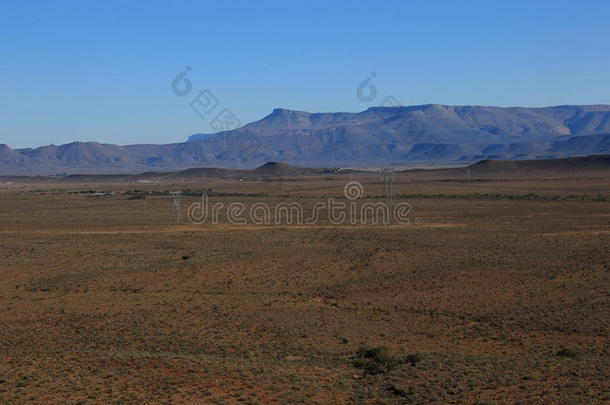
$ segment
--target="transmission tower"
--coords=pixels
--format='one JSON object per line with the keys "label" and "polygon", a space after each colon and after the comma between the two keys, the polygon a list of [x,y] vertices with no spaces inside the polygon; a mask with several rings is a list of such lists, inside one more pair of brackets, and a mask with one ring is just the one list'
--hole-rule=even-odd
{"label": "transmission tower", "polygon": [[392,185],[394,178],[395,173],[393,168],[382,168],[379,170],[382,183],[384,184],[385,194],[385,210],[384,223],[387,227],[392,221],[392,204],[391,200],[392,194]]}
{"label": "transmission tower", "polygon": [[172,216],[177,224],[181,224],[183,220],[181,212],[181,191],[177,191],[175,192],[170,192],[170,195],[173,199],[173,205]]}

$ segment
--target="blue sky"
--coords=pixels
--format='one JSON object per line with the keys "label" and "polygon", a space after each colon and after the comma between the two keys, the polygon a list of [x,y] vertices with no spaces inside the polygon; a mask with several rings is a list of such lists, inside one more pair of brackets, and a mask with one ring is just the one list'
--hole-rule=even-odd
{"label": "blue sky", "polygon": [[[0,7],[0,142],[15,148],[81,141],[96,141],[120,144],[181,142],[193,133],[213,132],[209,125],[214,116],[201,118],[190,107],[191,100],[207,88],[220,102],[214,114],[227,107],[244,123],[260,119],[277,107],[319,112],[336,111],[359,111],[381,103],[386,96],[393,95],[404,105],[432,103],[472,105],[533,106],[610,103],[610,1],[385,1],[381,2],[333,1],[288,2],[284,1],[20,1],[3,1]],[[187,76],[194,88],[189,96],[179,97],[172,92],[171,83],[188,65],[192,69]],[[365,102],[356,97],[356,87],[373,71],[378,95],[374,100]]]}

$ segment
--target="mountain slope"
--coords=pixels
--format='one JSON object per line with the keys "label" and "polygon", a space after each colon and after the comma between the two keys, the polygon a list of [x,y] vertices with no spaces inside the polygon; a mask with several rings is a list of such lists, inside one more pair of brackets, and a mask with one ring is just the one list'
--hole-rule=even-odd
{"label": "mountain slope", "polygon": [[610,105],[548,107],[544,108],[423,105],[405,107],[374,107],[358,113],[315,113],[277,109],[262,119],[234,130],[213,134],[195,134],[188,142],[163,145],[129,145],[125,146],[79,142],[58,146],[52,145],[31,149],[13,150],[6,146],[0,149],[0,168],[2,174],[75,172],[88,173],[124,173],[151,170],[175,171],[193,167],[209,166],[238,169],[253,168],[271,160],[300,166],[321,167],[385,165],[389,164],[412,165],[469,163],[483,159],[530,159],[608,153],[610,140]]}
{"label": "mountain slope", "polygon": [[12,149],[8,146],[4,144],[0,144],[0,168],[7,167],[5,168],[18,167],[22,167],[29,163],[28,158],[25,156]]}
{"label": "mountain slope", "polygon": [[79,167],[90,165],[115,166],[119,167],[133,163],[127,151],[117,145],[102,144],[94,142],[76,142],[59,146],[52,145],[41,147],[35,149],[19,150],[20,154],[29,158],[31,162],[39,164],[43,166],[50,165],[74,166]]}

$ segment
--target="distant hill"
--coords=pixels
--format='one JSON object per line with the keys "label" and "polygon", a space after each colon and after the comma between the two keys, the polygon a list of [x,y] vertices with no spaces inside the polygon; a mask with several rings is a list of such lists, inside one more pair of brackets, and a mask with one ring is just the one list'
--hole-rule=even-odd
{"label": "distant hill", "polygon": [[253,174],[254,173],[258,175],[283,176],[308,175],[312,175],[321,174],[329,171],[327,169],[307,168],[298,167],[279,162],[269,162],[253,170]]}
{"label": "distant hill", "polygon": [[466,164],[485,159],[520,160],[610,153],[610,106],[604,105],[547,107],[543,108],[462,106],[433,105],[405,107],[374,107],[358,113],[315,113],[278,109],[262,119],[231,131],[214,134],[196,134],[183,143],[160,145],[147,144],[122,146],[87,142],[77,142],[65,145],[13,150],[5,145],[0,149],[0,174],[99,173],[133,173],[145,171],[174,171],[203,166],[233,169],[251,169],[270,161],[283,162],[300,167],[366,167],[384,165],[437,165]]}
{"label": "distant hill", "polygon": [[[469,174],[475,179],[536,178],[551,176],[571,177],[578,178],[583,176],[602,176],[610,178],[610,155],[594,155],[592,156],[530,160],[506,161],[486,159],[465,167],[437,169],[407,169],[396,173],[415,174],[419,180],[439,180],[456,179],[465,180]],[[334,175],[351,175],[364,172],[356,170],[340,170],[324,168],[306,168],[294,166],[279,162],[268,162],[256,169],[242,170],[203,167],[199,168],[192,168],[177,172],[149,172],[134,174],[105,175],[101,174],[76,174],[59,177],[31,176],[0,176],[1,181],[32,182],[112,183],[123,182],[148,184],[163,182],[167,183],[213,179],[227,179],[238,180],[267,179],[283,177]]]}
{"label": "distant hill", "polygon": [[[0,180],[7,181],[61,182],[73,182],[77,183],[90,182],[135,182],[148,183],[182,181],[209,179],[261,179],[279,177],[304,176],[311,176],[334,173],[336,169],[298,167],[279,162],[269,162],[253,170],[242,170],[206,167],[192,168],[176,172],[147,172],[132,174],[75,174],[60,176],[0,176]],[[346,170],[345,173],[357,173],[353,170]]]}
{"label": "distant hill", "polygon": [[13,167],[17,168],[22,167],[30,163],[27,157],[13,150],[8,146],[4,144],[0,144],[0,168],[5,167]]}
{"label": "distant hill", "polygon": [[481,161],[469,166],[473,173],[512,173],[519,172],[523,173],[538,172],[576,172],[580,173],[588,171],[607,171],[610,175],[610,155],[597,155],[593,156],[564,158],[512,161],[486,160]]}
{"label": "distant hill", "polygon": [[117,145],[111,145],[94,142],[75,142],[68,144],[59,146],[53,145],[46,146],[34,149],[26,149],[16,150],[19,154],[28,158],[30,163],[42,166],[68,166],[85,167],[89,166],[116,167],[118,168],[131,165],[135,163],[132,157],[125,149]]}

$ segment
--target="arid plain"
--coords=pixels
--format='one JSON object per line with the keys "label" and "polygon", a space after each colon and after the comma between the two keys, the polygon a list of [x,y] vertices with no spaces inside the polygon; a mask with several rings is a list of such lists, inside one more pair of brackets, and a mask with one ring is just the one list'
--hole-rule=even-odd
{"label": "arid plain", "polygon": [[[247,179],[193,178],[172,183],[30,181],[3,183],[0,197],[0,402],[9,404],[109,404],[172,403],[199,404],[336,404],[461,403],[475,404],[534,403],[608,403],[610,399],[610,278],[610,177],[607,173],[504,176],[460,173],[449,176],[416,171],[395,174],[394,203],[409,202],[411,223],[388,226],[356,223],[332,224],[323,215],[315,224],[234,224],[221,215],[218,223],[190,224],[186,210],[205,189],[211,202],[275,205],[280,202],[296,202],[308,208],[331,196],[342,202],[346,182],[361,182],[365,195],[357,202],[382,201],[383,189],[377,173],[353,173]],[[169,190],[184,190],[181,225],[174,221]]]}

